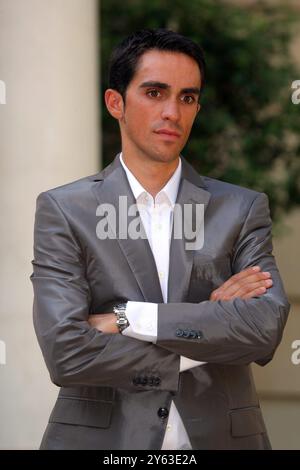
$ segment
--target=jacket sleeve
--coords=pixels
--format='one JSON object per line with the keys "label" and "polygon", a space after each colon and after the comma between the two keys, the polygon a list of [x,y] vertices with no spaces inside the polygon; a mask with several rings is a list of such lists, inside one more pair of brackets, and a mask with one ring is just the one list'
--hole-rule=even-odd
{"label": "jacket sleeve", "polygon": [[[143,342],[117,334],[104,334],[87,324],[91,297],[89,285],[85,276],[85,261],[80,243],[60,207],[51,194],[46,192],[40,194],[37,200],[34,234],[34,253],[32,281],[34,292],[33,315],[35,331],[52,381],[58,386],[75,386],[79,385],[96,386],[112,386],[136,391],[140,388],[147,389],[176,391],[178,386],[179,370],[179,355],[161,348],[151,343]],[[153,376],[152,383],[137,383],[136,377]]]}
{"label": "jacket sleeve", "polygon": [[237,365],[255,362],[263,366],[270,361],[277,347],[280,342],[289,311],[289,305],[272,252],[271,229],[271,221],[269,213],[268,200],[266,194],[259,194],[253,201],[234,247],[234,253],[232,262],[233,272],[236,273],[250,266],[259,265],[263,271],[270,271],[274,285],[264,295],[247,300],[237,298],[231,301],[205,301],[198,304],[180,303],[160,304],[158,308],[158,338],[156,344],[167,350],[190,358],[199,361]]}

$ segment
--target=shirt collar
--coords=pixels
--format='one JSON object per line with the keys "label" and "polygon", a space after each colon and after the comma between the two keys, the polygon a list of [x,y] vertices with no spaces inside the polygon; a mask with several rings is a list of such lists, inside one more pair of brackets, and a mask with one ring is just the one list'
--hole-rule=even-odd
{"label": "shirt collar", "polygon": [[[174,205],[176,201],[177,197],[178,191],[181,175],[181,166],[182,168],[181,158],[179,158],[179,162],[177,167],[171,178],[170,178],[166,184],[156,196],[155,200],[159,201],[159,200],[162,195],[166,195],[171,204]],[[122,157],[122,153],[120,153],[120,161],[126,173],[130,187],[136,200],[143,194],[145,193],[153,199],[153,198],[145,189],[139,182],[133,174],[126,165]]]}

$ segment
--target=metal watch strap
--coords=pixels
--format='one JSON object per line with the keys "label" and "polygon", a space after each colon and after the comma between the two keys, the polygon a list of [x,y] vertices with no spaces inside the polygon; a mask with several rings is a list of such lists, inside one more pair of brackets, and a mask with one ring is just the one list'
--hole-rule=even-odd
{"label": "metal watch strap", "polygon": [[126,315],[126,308],[127,304],[126,303],[122,303],[113,307],[113,311],[116,317],[116,324],[118,328],[120,333],[129,326],[129,322]]}

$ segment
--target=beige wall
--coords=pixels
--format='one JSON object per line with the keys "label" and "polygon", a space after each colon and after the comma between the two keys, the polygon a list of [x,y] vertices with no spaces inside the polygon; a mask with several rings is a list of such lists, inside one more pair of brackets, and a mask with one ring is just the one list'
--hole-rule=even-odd
{"label": "beige wall", "polygon": [[262,407],[272,444],[274,449],[300,449],[300,435],[299,431],[300,413],[300,365],[294,365],[290,359],[293,352],[292,346],[293,340],[300,340],[300,293],[299,289],[300,275],[300,209],[289,215],[285,221],[285,234],[281,237],[274,240],[274,251],[291,305],[291,310],[282,341],[272,361],[266,367],[253,366],[257,386],[261,400]]}
{"label": "beige wall", "polygon": [[0,0],[0,79],[6,84],[6,104],[0,104],[0,212],[1,216],[0,317],[0,340],[6,343],[6,365],[0,364],[0,448],[36,448],[39,444],[57,389],[51,385],[34,333],[32,323],[32,288],[29,278],[31,272],[32,246],[32,236],[36,196],[42,191],[98,171],[99,165],[99,135],[98,96],[99,83],[97,75],[98,40],[96,0]]}
{"label": "beige wall", "polygon": [[[261,404],[272,443],[274,449],[300,449],[300,435],[299,431],[300,413],[300,365],[292,365],[291,358],[293,350],[291,346],[293,341],[300,338],[300,292],[299,288],[300,276],[300,209],[289,215],[284,222],[285,228],[283,235],[274,239],[274,252],[280,272],[282,276],[291,305],[291,311],[286,327],[282,342],[270,364],[262,368],[256,365],[253,366],[255,379],[261,400]],[[295,37],[291,49],[291,54],[300,70],[300,24],[295,29]],[[297,10],[300,9],[300,0],[265,0],[272,5],[284,5],[289,4]],[[258,3],[258,0],[225,0],[232,3],[238,4],[247,8],[253,4]],[[300,75],[290,78],[289,88],[294,80],[300,79]]]}
{"label": "beige wall", "polygon": [[[291,346],[294,340],[300,340],[300,291],[299,287],[300,277],[300,210],[296,210],[285,219],[284,226],[284,232],[281,237],[277,237],[274,241],[274,251],[291,305],[291,311],[286,327],[282,342],[270,364],[262,368],[258,366],[253,366],[257,386],[261,399],[261,403],[272,444],[274,449],[300,449],[300,435],[299,431],[300,413],[300,365],[294,365],[291,360],[293,350]],[[295,38],[291,47],[291,53],[300,71],[300,24],[295,29]],[[289,4],[300,10],[300,0],[267,0],[271,4]],[[227,0],[246,7],[258,1],[256,0]],[[295,80],[300,79],[300,76],[291,77],[288,86]]]}

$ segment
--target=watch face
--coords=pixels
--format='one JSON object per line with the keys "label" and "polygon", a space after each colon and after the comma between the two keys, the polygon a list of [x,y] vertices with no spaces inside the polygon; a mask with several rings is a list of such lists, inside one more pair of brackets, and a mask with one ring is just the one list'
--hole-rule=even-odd
{"label": "watch face", "polygon": [[116,324],[119,330],[119,332],[121,332],[130,325],[126,316],[126,304],[118,304],[120,305],[116,305],[113,310],[116,316]]}
{"label": "watch face", "polygon": [[117,315],[117,318],[116,323],[118,327],[120,332],[122,332],[128,325],[129,327],[129,323],[124,313],[119,312]]}

